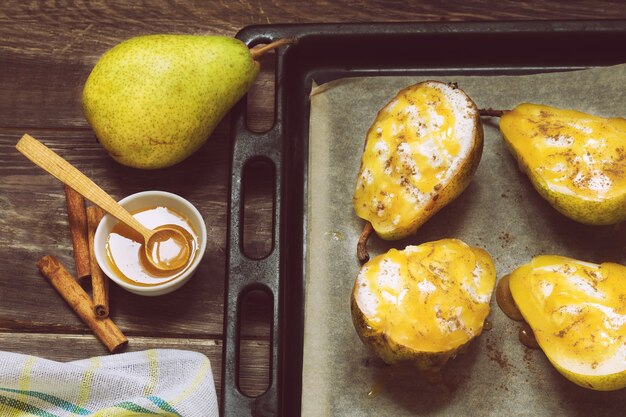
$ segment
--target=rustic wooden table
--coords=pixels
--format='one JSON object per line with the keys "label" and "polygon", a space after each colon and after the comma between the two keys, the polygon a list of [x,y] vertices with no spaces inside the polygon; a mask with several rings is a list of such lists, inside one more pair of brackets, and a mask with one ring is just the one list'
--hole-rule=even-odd
{"label": "rustic wooden table", "polygon": [[[80,99],[83,83],[100,55],[120,41],[133,36],[151,33],[180,33],[234,35],[241,28],[253,24],[332,22],[560,19],[626,19],[626,4],[621,0],[555,2],[544,0],[522,2],[502,0],[489,5],[479,0],[403,2],[397,1],[275,1],[203,2],[157,0],[139,3],[116,0],[33,2],[6,0],[0,6],[0,256],[3,266],[0,276],[0,350],[38,355],[55,360],[72,360],[108,353],[38,272],[35,263],[46,254],[56,255],[72,272],[74,267],[63,188],[61,184],[28,161],[14,149],[17,141],[25,131],[42,140],[117,198],[146,189],[159,189],[180,194],[195,204],[203,214],[208,228],[208,249],[197,275],[179,291],[155,299],[136,296],[112,285],[111,296],[112,318],[130,339],[128,351],[156,348],[179,348],[200,351],[210,357],[217,388],[220,392],[229,169],[230,165],[228,121],[224,120],[204,147],[186,161],[172,168],[154,171],[142,171],[117,165],[100,147],[82,114]],[[263,392],[268,383],[269,322],[272,310],[253,296],[248,306],[243,331],[241,388],[252,396]],[[261,188],[247,199],[255,209],[248,211],[247,254],[264,253],[269,249],[269,227],[262,220],[272,204]],[[255,130],[268,129],[272,122],[272,60],[263,61],[265,69],[250,95],[251,124]]]}

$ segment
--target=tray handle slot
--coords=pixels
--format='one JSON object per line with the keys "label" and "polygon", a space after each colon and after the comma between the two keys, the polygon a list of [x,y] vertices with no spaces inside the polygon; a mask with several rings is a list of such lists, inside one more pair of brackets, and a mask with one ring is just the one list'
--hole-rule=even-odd
{"label": "tray handle slot", "polygon": [[[228,236],[227,265],[228,278],[225,285],[224,316],[224,333],[221,408],[220,415],[225,417],[258,416],[276,417],[282,414],[279,398],[282,387],[280,357],[284,339],[283,319],[279,319],[285,303],[281,282],[281,274],[284,274],[285,250],[282,243],[285,239],[282,221],[283,214],[284,155],[287,140],[284,136],[284,106],[280,98],[284,92],[280,68],[283,60],[284,50],[276,50],[274,57],[276,61],[275,67],[274,124],[267,132],[252,132],[247,125],[247,95],[231,111],[232,162],[230,183],[229,228]],[[264,290],[269,294],[273,304],[270,344],[270,366],[269,385],[266,391],[257,397],[250,397],[243,394],[238,387],[237,378],[240,361],[239,355],[240,297],[253,288]],[[243,179],[245,168],[256,161],[268,162],[274,168],[274,184],[272,226],[273,241],[268,255],[259,259],[247,256],[243,249]],[[283,36],[261,35],[244,41],[250,46],[273,41]]]}
{"label": "tray handle slot", "polygon": [[270,51],[256,60],[260,63],[261,69],[255,82],[247,93],[247,106],[246,125],[249,130],[256,133],[260,133],[268,131],[274,126],[276,119],[276,92],[275,88],[276,82],[276,51]]}
{"label": "tray handle slot", "polygon": [[[276,416],[278,401],[278,354],[281,333],[278,310],[280,309],[280,256],[281,252],[280,235],[281,224],[280,219],[282,171],[282,153],[281,126],[276,126],[269,131],[261,134],[248,131],[245,125],[245,100],[242,100],[233,114],[232,127],[236,132],[233,150],[229,215],[228,262],[229,279],[226,283],[225,294],[222,401],[220,414],[224,416]],[[271,322],[270,353],[270,371],[268,388],[264,393],[256,397],[248,397],[239,390],[238,377],[240,366],[240,349],[241,297],[253,289],[261,289],[269,295],[273,304],[273,313]],[[247,167],[258,161],[269,164],[274,170],[273,186],[274,192],[273,196],[272,229],[273,243],[268,255],[260,259],[255,259],[246,255],[243,250],[244,176]]]}
{"label": "tray handle slot", "polygon": [[273,203],[275,199],[275,179],[276,175],[274,163],[264,158],[256,158],[245,165],[243,172],[243,179],[242,190],[243,196],[242,207],[242,233],[241,237],[243,254],[252,259],[263,259],[272,252],[276,236],[273,233],[274,215],[276,208]]}
{"label": "tray handle slot", "polygon": [[[254,370],[260,364],[268,365],[271,370],[271,354],[272,326],[271,319],[274,307],[272,293],[264,285],[251,285],[241,294],[239,302],[239,335],[237,381],[238,390],[246,396],[254,398],[263,395],[271,385],[270,374],[262,375],[255,371],[255,379],[265,384],[261,390],[249,388],[242,378],[242,369],[246,368]],[[257,354],[253,356],[247,347],[254,344],[259,344],[258,338],[269,341],[267,348],[262,357]]]}

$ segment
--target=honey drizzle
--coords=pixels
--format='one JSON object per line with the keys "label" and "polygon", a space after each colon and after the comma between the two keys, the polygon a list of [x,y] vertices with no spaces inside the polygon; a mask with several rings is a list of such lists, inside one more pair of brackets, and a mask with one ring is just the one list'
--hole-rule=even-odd
{"label": "honey drizzle", "polygon": [[500,308],[507,316],[513,320],[518,321],[523,321],[524,319],[513,298],[510,290],[509,283],[510,275],[506,275],[497,282],[496,288],[496,299],[497,303]]}
{"label": "honey drizzle", "polygon": [[518,339],[522,344],[531,349],[539,349],[540,347],[529,324],[525,321],[512,296],[509,285],[510,275],[506,275],[498,281],[496,288],[496,300],[499,307],[510,319],[523,322],[522,323],[518,333]]}
{"label": "honey drizzle", "polygon": [[521,343],[527,347],[531,349],[539,349],[540,347],[535,337],[534,333],[528,323],[524,322],[521,326],[519,330],[518,337]]}
{"label": "honey drizzle", "polygon": [[[168,208],[162,207],[151,207],[131,213],[143,224],[151,229],[167,224],[179,230],[186,238],[190,248],[191,255],[187,263],[182,267],[173,271],[169,271],[157,269],[146,259],[146,255],[143,249],[143,237],[133,229],[120,222],[113,227],[107,239],[107,260],[111,268],[118,278],[137,286],[149,286],[160,285],[170,281],[183,274],[193,262],[197,253],[198,244],[197,239],[197,234],[188,220],[178,213]],[[118,265],[118,262],[124,262],[123,266]]]}

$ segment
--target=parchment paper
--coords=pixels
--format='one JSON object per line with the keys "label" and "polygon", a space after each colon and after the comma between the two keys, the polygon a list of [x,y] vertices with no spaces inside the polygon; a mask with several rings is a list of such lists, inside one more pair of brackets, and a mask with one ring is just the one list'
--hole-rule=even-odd
{"label": "parchment paper", "polygon": [[[468,351],[450,362],[443,372],[443,382],[434,384],[424,380],[413,369],[389,367],[374,357],[360,341],[352,325],[349,302],[351,290],[360,266],[354,250],[364,222],[353,213],[352,198],[366,132],[378,112],[402,87],[434,77],[393,77],[346,78],[313,88],[311,96],[310,143],[308,183],[308,248],[306,277],[302,409],[303,416],[540,416],[616,416],[626,414],[626,391],[596,392],[578,387],[557,373],[541,351],[527,349],[518,340],[519,323],[510,320],[500,310],[492,296],[490,320],[494,326],[472,343]],[[623,233],[616,226],[596,227],[581,225],[562,216],[540,197],[509,154],[498,131],[498,119],[483,118],[485,137],[483,157],[472,183],[459,198],[428,221],[413,238],[387,243],[373,235],[368,246],[372,257],[387,250],[448,237],[460,238],[470,245],[485,248],[494,258],[498,279],[538,254],[557,254],[594,262],[611,261],[625,263]],[[606,116],[626,117],[626,64],[608,68],[527,76],[436,77],[439,81],[455,82],[482,108],[509,109],[522,102],[541,103]]]}

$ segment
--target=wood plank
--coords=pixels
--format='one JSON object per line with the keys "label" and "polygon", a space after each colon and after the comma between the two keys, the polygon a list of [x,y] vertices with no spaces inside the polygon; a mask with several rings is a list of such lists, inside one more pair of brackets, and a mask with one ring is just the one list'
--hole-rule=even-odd
{"label": "wood plank", "polygon": [[246,25],[282,22],[329,22],[370,21],[374,18],[383,21],[519,19],[577,19],[593,17],[599,19],[624,17],[623,1],[615,0],[600,0],[592,2],[555,2],[547,0],[510,1],[504,0],[486,6],[482,0],[456,0],[444,2],[403,2],[399,0],[373,1],[314,2],[298,0],[248,1],[209,3],[180,0],[155,0],[142,4],[130,3],[123,0],[97,0],[86,3],[64,0],[52,2],[25,3],[18,0],[6,0],[0,18],[1,24],[19,21],[35,24],[68,24],[88,22],[116,25],[122,29],[121,24],[133,24],[140,27],[154,29],[155,25],[187,29],[183,22],[195,29],[217,28],[223,31],[235,30]]}
{"label": "wood plank", "polygon": [[[112,160],[97,144],[88,130],[30,132],[75,165],[118,199],[132,193],[155,188],[176,193],[190,200],[203,213],[208,232],[208,247],[203,261],[196,275],[181,289],[171,294],[155,298],[133,295],[113,285],[111,293],[112,316],[123,331],[131,335],[221,335],[223,327],[222,321],[225,268],[227,214],[228,142],[223,140],[214,140],[207,144],[186,162],[165,170],[146,171],[123,167]],[[0,258],[5,262],[0,282],[0,328],[30,332],[75,332],[86,328],[39,274],[35,266],[36,261],[46,254],[57,255],[70,271],[74,270],[63,188],[61,183],[34,165],[13,148],[23,131],[1,130],[0,135],[0,222],[4,229],[0,236]],[[255,321],[272,313],[261,308],[251,319],[246,335],[265,338],[269,333],[266,327],[267,319]],[[252,239],[262,240],[264,236],[256,237],[251,229]]]}
{"label": "wood plank", "polygon": [[[0,333],[1,349],[7,351],[12,351],[41,357],[46,359],[63,362],[83,359],[95,356],[107,355],[108,351],[94,336],[79,334],[59,334],[53,335],[36,333],[28,334]],[[220,362],[222,341],[214,339],[187,339],[140,337],[129,337],[128,347],[119,353],[140,351],[148,349],[179,349],[196,351],[205,355],[214,363]],[[214,366],[214,374],[219,376],[222,368]],[[72,346],[72,349],[64,349],[54,348],[62,346]]]}
{"label": "wood plank", "polygon": [[[60,334],[56,335],[33,333],[35,334],[24,334],[4,333],[0,332],[0,350],[16,352],[42,357],[49,360],[64,362],[84,359],[95,356],[108,355],[106,350],[92,335],[70,334]],[[174,349],[189,350],[201,353],[207,356],[211,362],[212,372],[219,398],[221,388],[222,356],[222,342],[218,339],[201,339],[138,337],[129,337],[129,344],[124,352],[131,352],[152,349]],[[269,374],[267,354],[269,348],[268,341],[244,340],[242,344],[241,355],[246,358],[243,362],[239,382],[241,390],[249,395],[258,395],[263,392],[267,384]]]}
{"label": "wood plank", "polygon": [[[0,47],[0,56],[2,60],[0,67],[0,90],[4,92],[0,105],[0,128],[9,129],[74,129],[78,128],[91,129],[82,113],[81,100],[83,86],[91,70],[92,65],[68,62],[51,62],[38,57],[32,58],[33,63],[24,57],[2,57],[2,51]],[[273,54],[262,58],[262,70],[251,92],[251,113],[249,117],[251,129],[255,131],[265,130],[272,126],[274,115],[273,91],[274,81],[274,65]],[[212,138],[224,138],[228,134],[226,119],[212,135]]]}
{"label": "wood plank", "polygon": [[[326,22],[368,22],[375,16],[377,21],[416,21],[545,19],[626,18],[626,3],[618,0],[603,0],[587,4],[580,2],[554,2],[542,0],[524,2],[500,1],[485,8],[481,0],[447,2],[336,2],[326,3],[321,7],[311,7],[310,3],[283,1],[271,2],[223,2],[217,7],[212,3],[194,3],[157,0],[143,6],[121,1],[94,1],[87,4],[71,2],[37,3],[24,3],[18,0],[8,0],[0,10],[0,55],[3,64],[0,68],[0,89],[4,92],[0,104],[0,127],[87,127],[79,104],[82,86],[97,59],[108,49],[127,38],[150,33],[173,33],[233,35],[246,25],[288,22],[301,23]],[[264,102],[272,109],[270,98]]]}
{"label": "wood plank", "polygon": [[0,128],[75,128],[80,127],[88,129],[88,125],[82,113],[81,100],[82,88],[91,68],[85,65],[67,62],[53,63],[40,58],[14,57],[3,56],[1,50],[2,63],[0,70],[0,88],[5,94],[0,102]]}

